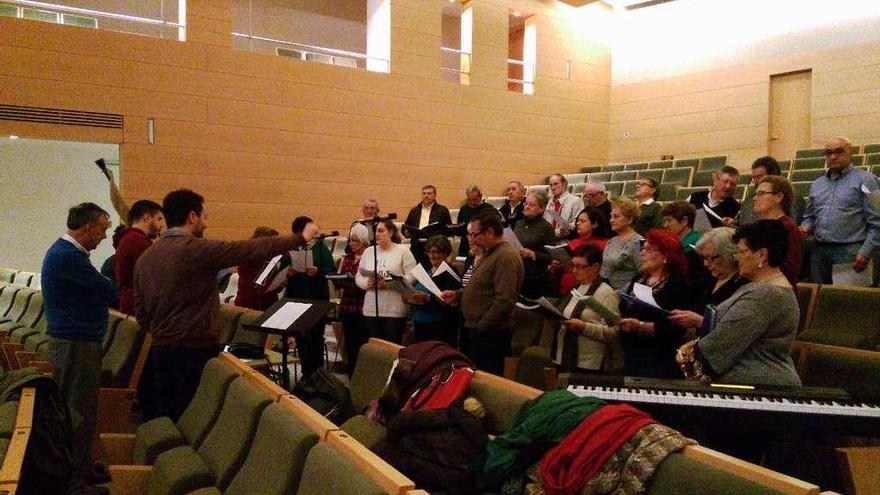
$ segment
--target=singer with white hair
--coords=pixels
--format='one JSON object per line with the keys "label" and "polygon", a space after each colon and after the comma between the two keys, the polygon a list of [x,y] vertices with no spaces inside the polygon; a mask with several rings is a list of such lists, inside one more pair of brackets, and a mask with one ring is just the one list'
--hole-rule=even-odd
{"label": "singer with white hair", "polygon": [[363,254],[370,244],[372,230],[360,222],[355,222],[349,230],[345,256],[341,260],[339,274],[347,274],[352,278],[333,281],[337,288],[341,289],[342,293],[338,309],[344,337],[348,376],[351,378],[355,368],[360,348],[367,340],[367,332],[364,324],[363,311],[365,291],[355,284],[354,279],[358,272]]}

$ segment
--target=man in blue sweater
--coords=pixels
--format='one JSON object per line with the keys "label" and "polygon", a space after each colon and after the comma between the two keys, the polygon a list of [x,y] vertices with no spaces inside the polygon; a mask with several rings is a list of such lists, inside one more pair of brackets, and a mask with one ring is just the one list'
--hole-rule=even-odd
{"label": "man in blue sweater", "polygon": [[106,232],[111,224],[108,213],[93,203],[83,203],[70,208],[67,220],[67,232],[50,247],[42,263],[41,278],[51,362],[54,377],[68,402],[73,424],[73,456],[82,481],[96,483],[105,478],[91,461],[91,445],[95,434],[101,371],[102,340],[106,331],[108,319],[108,306],[117,301],[117,290],[114,283],[101,275],[90,262],[89,255],[106,236]]}

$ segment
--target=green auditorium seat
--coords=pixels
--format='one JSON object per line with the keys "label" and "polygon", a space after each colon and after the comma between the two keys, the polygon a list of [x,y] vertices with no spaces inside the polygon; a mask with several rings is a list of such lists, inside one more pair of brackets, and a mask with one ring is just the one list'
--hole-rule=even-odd
{"label": "green auditorium seat", "polygon": [[243,314],[239,317],[234,335],[230,343],[243,343],[258,346],[266,346],[267,335],[263,333],[247,330],[243,328],[243,325],[252,323],[254,321],[259,317],[259,313],[255,312],[251,313],[249,312]]}
{"label": "green auditorium seat", "polygon": [[634,180],[636,176],[636,170],[626,171],[613,172],[611,179],[613,181],[623,181]]}
{"label": "green auditorium seat", "polygon": [[[44,345],[48,342],[49,338],[44,329],[40,329],[42,330],[38,333],[27,337],[23,344],[23,350],[27,352],[37,352],[37,350],[40,346]],[[45,321],[45,319],[41,319],[41,321]]]}
{"label": "green auditorium seat", "polygon": [[624,183],[623,181],[610,181],[605,183],[606,191],[610,196],[612,198],[621,196],[623,191]]}
{"label": "green auditorium seat", "polygon": [[612,172],[601,172],[597,173],[590,173],[587,178],[586,182],[606,182],[610,181],[612,176]]}
{"label": "green auditorium seat", "polygon": [[638,181],[636,180],[629,180],[624,183],[623,191],[622,192],[622,196],[627,197],[634,197],[636,188]]}
{"label": "green auditorium seat", "polygon": [[585,166],[580,169],[581,173],[587,173],[587,174],[591,173],[600,172],[603,170],[603,166],[599,165],[593,165],[591,166]]}
{"label": "green auditorium seat", "polygon": [[870,167],[870,172],[877,177],[880,177],[880,165],[875,165]]}
{"label": "green auditorium seat", "polygon": [[326,443],[318,443],[309,451],[302,474],[302,480],[296,493],[298,495],[383,495],[387,492],[364,473],[348,458],[332,446]]}
{"label": "green auditorium seat", "polygon": [[676,192],[675,200],[686,200],[692,193],[706,190],[706,187],[680,187]]}
{"label": "green auditorium seat", "polygon": [[874,143],[872,144],[868,144],[864,145],[861,151],[863,154],[880,153],[880,143]]}
{"label": "green auditorium seat", "polygon": [[662,161],[658,161],[650,162],[648,166],[649,169],[661,169],[672,168],[674,164],[673,160],[664,160]]}
{"label": "green auditorium seat", "polygon": [[795,347],[797,358],[796,365],[804,386],[836,388],[842,388],[857,396],[866,396],[877,397],[880,393],[880,352],[804,342],[795,342]]}
{"label": "green auditorium seat", "polygon": [[778,163],[781,172],[783,176],[787,178],[787,175],[791,168],[792,161],[790,160],[779,160]]}
{"label": "green auditorium seat", "polygon": [[271,401],[266,392],[242,377],[230,383],[221,412],[215,424],[197,450],[189,446],[180,446],[167,451],[158,456],[145,490],[146,495],[184,495],[201,488],[215,485],[221,492],[225,490],[244,461],[250,448],[261,414]]}
{"label": "green auditorium seat", "polygon": [[674,165],[673,163],[674,168],[689,167],[696,169],[699,166],[700,160],[699,158],[689,158],[687,159],[682,159],[674,160]]}
{"label": "green auditorium seat", "polygon": [[29,272],[18,271],[14,275],[12,282],[14,284],[26,287],[28,286],[34,274]]}
{"label": "green auditorium seat", "polygon": [[863,166],[865,163],[865,155],[861,154],[857,154],[852,156],[852,160],[851,162],[853,166],[859,167]]}
{"label": "green auditorium seat", "polygon": [[[237,473],[223,495],[286,495],[294,493],[299,486],[308,453],[319,441],[318,435],[309,429],[307,425],[277,402],[266,407],[260,419],[252,446],[243,465]],[[215,487],[209,487],[192,493],[191,495],[219,495],[222,493]]]}
{"label": "green auditorium seat", "polygon": [[544,323],[544,317],[537,312],[525,310],[515,307],[511,318],[513,325],[511,336],[511,347],[513,356],[519,356],[522,352],[526,348],[536,344],[540,336]]}
{"label": "green auditorium seat", "polygon": [[676,183],[659,183],[658,198],[657,196],[658,201],[662,201],[667,202],[675,200],[677,190],[682,186]]}
{"label": "green auditorium seat", "polygon": [[238,375],[234,369],[218,358],[212,358],[206,365],[202,373],[198,387],[193,398],[175,425],[169,417],[159,417],[141,424],[135,432],[132,459],[135,464],[144,465],[151,465],[159,454],[177,446],[188,445],[197,450],[219,416],[229,386]]}
{"label": "green auditorium seat", "polygon": [[651,170],[644,170],[638,171],[636,175],[636,179],[641,179],[650,178],[654,180],[659,184],[662,180],[664,171],[663,169],[655,169]]}
{"label": "green auditorium seat", "polygon": [[816,169],[820,169],[825,168],[825,162],[824,158],[796,158],[792,163],[792,172],[800,170]]}
{"label": "green auditorium seat", "polygon": [[570,192],[576,196],[581,197],[586,186],[586,183],[581,183],[577,184],[574,184],[570,186]]}
{"label": "green auditorium seat", "polygon": [[693,174],[692,187],[707,187],[713,185],[714,171],[699,171]]}
{"label": "green auditorium seat", "polygon": [[231,304],[221,304],[212,321],[212,325],[219,336],[218,341],[222,344],[228,343],[234,336],[238,326],[238,322],[243,313],[241,309]]}
{"label": "green auditorium seat", "polygon": [[799,169],[791,172],[790,177],[791,182],[812,182],[814,181],[826,173],[826,169]]}
{"label": "green auditorium seat", "polygon": [[550,355],[551,351],[548,346],[535,346],[527,347],[519,357],[516,368],[515,381],[518,383],[541,390],[547,390],[546,376],[544,372],[545,368],[555,368]]}
{"label": "green auditorium seat", "polygon": [[880,152],[876,153],[874,153],[866,155],[866,165],[872,166],[875,165],[880,165]]}
{"label": "green auditorium seat", "polygon": [[664,183],[675,183],[687,187],[691,186],[691,183],[694,167],[678,167],[680,168],[665,169],[662,181]]}
{"label": "green auditorium seat", "polygon": [[484,424],[489,433],[496,434],[506,432],[512,428],[521,409],[526,402],[540,396],[540,390],[525,386],[516,382],[477,370],[468,388],[467,395],[476,397],[484,407],[486,414]]}
{"label": "green auditorium seat", "polygon": [[714,156],[704,157],[700,158],[700,164],[698,170],[719,170],[726,165],[727,161],[727,156],[726,155],[722,156]]}
{"label": "green auditorium seat", "polygon": [[[379,398],[383,392],[394,362],[397,358],[398,350],[391,346],[383,345],[382,341],[372,339],[360,349],[356,366],[351,379],[349,388],[355,413],[362,413],[367,407],[370,401]],[[370,447],[379,441],[385,438],[385,428],[359,414],[340,425],[341,429],[364,445]]]}
{"label": "green auditorium seat", "polygon": [[824,148],[815,148],[811,149],[805,149],[797,150],[795,157],[796,159],[807,158],[824,158]]}
{"label": "green auditorium seat", "polygon": [[527,194],[540,193],[549,194],[549,186],[547,185],[530,185],[527,189]]}
{"label": "green auditorium seat", "polygon": [[12,283],[14,276],[17,271],[12,269],[6,268],[0,268],[0,282]]}
{"label": "green auditorium seat", "polygon": [[[497,209],[500,209],[507,201],[507,196],[493,196],[491,197],[486,197],[484,201],[492,206]],[[340,256],[344,256],[344,251],[340,253]],[[572,184],[575,186],[583,184]],[[571,184],[568,186],[570,187],[573,185]],[[581,174],[585,176],[587,174]]]}
{"label": "green auditorium seat", "polygon": [[7,321],[0,324],[0,331],[4,331],[9,332],[10,341],[17,343],[21,343],[26,336],[30,334],[25,330],[23,331],[19,329],[34,327],[42,315],[43,311],[43,297],[42,292],[37,291],[32,293],[26,308],[25,312],[21,314],[17,321]]}
{"label": "green auditorium seat", "polygon": [[574,174],[563,174],[566,180],[569,185],[574,184],[581,183],[585,182],[587,175],[586,173],[576,173]]}
{"label": "green auditorium seat", "polygon": [[14,301],[4,317],[0,321],[0,325],[9,322],[18,322],[24,314],[27,308],[30,299],[36,291],[25,288],[20,288],[14,295]]}
{"label": "green auditorium seat", "polygon": [[620,171],[624,170],[625,165],[621,163],[616,163],[614,164],[607,164],[602,168],[602,172],[613,172]]}
{"label": "green auditorium seat", "polygon": [[793,191],[795,196],[808,197],[810,192],[810,188],[812,184],[812,181],[804,181],[802,182],[792,182]]}
{"label": "green auditorium seat", "polygon": [[874,350],[880,342],[880,325],[875,324],[880,320],[880,289],[826,285],[822,285],[819,289],[814,312],[809,327],[797,337],[801,341],[861,349]]}
{"label": "green auditorium seat", "polygon": [[804,328],[808,327],[815,307],[816,298],[818,294],[818,284],[799,282],[797,285],[797,297],[800,313],[798,329],[799,334]]}
{"label": "green auditorium seat", "polygon": [[102,341],[102,354],[106,354],[111,344],[117,328],[121,321],[125,319],[127,315],[111,309],[109,312],[108,319],[107,331]]}
{"label": "green auditorium seat", "polygon": [[101,382],[103,387],[126,387],[127,383],[144,338],[144,333],[136,322],[132,319],[127,319],[118,324],[113,340],[102,359],[102,371]]}
{"label": "green auditorium seat", "polygon": [[744,199],[747,189],[747,185],[743,184],[741,184],[736,187],[733,197],[735,199],[738,201],[742,201]]}
{"label": "green auditorium seat", "polygon": [[649,164],[648,162],[641,162],[635,163],[624,164],[624,169],[622,170],[629,171],[635,171],[647,169]]}
{"label": "green auditorium seat", "polygon": [[737,475],[730,470],[723,470],[709,464],[701,462],[682,453],[674,453],[666,457],[656,470],[645,495],[702,495],[706,494],[721,495],[736,495],[740,494],[761,495],[782,495],[787,492],[774,490],[766,486]]}
{"label": "green auditorium seat", "polygon": [[747,185],[751,183],[751,175],[747,174],[739,174],[739,175],[737,179],[737,184],[742,185]]}

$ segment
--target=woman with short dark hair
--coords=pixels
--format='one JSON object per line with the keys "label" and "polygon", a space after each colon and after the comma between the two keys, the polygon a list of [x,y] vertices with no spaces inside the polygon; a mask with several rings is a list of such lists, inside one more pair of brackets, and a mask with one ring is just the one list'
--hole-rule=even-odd
{"label": "woman with short dark hair", "polygon": [[[422,342],[430,340],[442,341],[453,347],[457,347],[458,321],[457,317],[458,309],[442,304],[421,282],[415,281],[413,285],[418,291],[413,294],[408,302],[413,305],[412,317],[414,338],[415,342]],[[425,242],[425,249],[428,259],[428,263],[422,264],[426,271],[433,276],[452,252],[452,245],[446,237],[441,235],[434,235]],[[440,287],[441,290],[452,289],[454,287]],[[451,266],[447,265],[458,276],[458,272]]]}
{"label": "woman with short dark hair", "polygon": [[791,286],[780,268],[788,248],[788,232],[780,220],[760,220],[755,223],[740,227],[733,238],[737,243],[736,257],[742,275],[751,281],[736,291],[728,300],[718,306],[714,325],[706,336],[681,346],[676,359],[686,377],[707,382],[747,384],[801,385],[800,379],[790,356],[799,320],[799,307]]}

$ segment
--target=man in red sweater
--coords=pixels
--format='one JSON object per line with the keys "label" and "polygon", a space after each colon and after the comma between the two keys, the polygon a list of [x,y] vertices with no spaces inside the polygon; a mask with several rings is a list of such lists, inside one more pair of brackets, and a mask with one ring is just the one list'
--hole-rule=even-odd
{"label": "man in red sweater", "polygon": [[129,212],[127,223],[130,227],[123,231],[118,242],[114,264],[114,271],[119,292],[119,311],[128,314],[132,314],[134,310],[134,302],[132,281],[136,262],[143,252],[153,244],[151,240],[167,229],[162,208],[158,203],[148,200],[139,200],[133,204]]}

